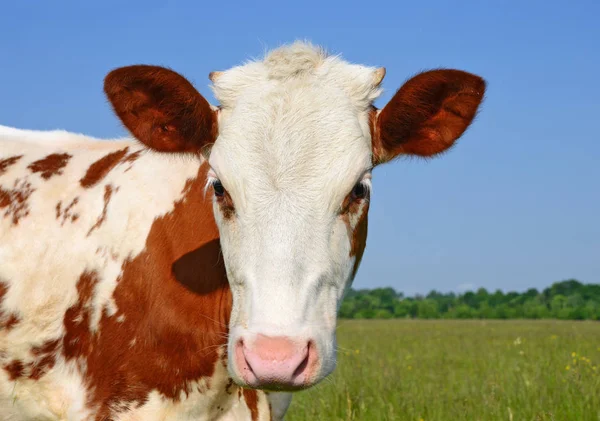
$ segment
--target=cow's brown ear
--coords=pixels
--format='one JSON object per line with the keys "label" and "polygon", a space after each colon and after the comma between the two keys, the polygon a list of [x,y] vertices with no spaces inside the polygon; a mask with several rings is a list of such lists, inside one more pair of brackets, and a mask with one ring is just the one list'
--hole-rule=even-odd
{"label": "cow's brown ear", "polygon": [[451,147],[471,123],[483,98],[485,90],[485,81],[479,76],[458,70],[439,69],[421,73],[407,81],[381,111],[373,110],[371,121],[373,138],[373,160],[375,164],[384,163],[402,154],[429,157],[440,153]]}
{"label": "cow's brown ear", "polygon": [[205,146],[214,142],[218,133],[216,113],[189,81],[178,73],[162,67],[145,65],[135,65],[115,69],[106,76],[104,83],[104,90],[116,113],[128,130],[140,141],[152,149],[163,152],[200,152]]}

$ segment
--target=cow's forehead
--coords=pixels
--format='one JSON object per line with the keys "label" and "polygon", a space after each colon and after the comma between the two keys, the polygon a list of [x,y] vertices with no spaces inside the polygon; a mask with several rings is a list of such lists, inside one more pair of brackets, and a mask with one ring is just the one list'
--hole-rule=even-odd
{"label": "cow's forehead", "polygon": [[373,81],[374,68],[352,65],[336,57],[328,57],[320,50],[305,44],[301,44],[283,48],[272,53],[262,62],[255,62],[224,72],[215,82],[216,96],[225,103],[221,110],[219,135],[210,160],[212,165],[229,188],[244,190],[247,197],[256,190],[262,198],[269,191],[310,191],[313,198],[316,191],[331,195],[327,188],[349,187],[370,165],[371,150],[368,120],[368,114],[373,98],[379,94],[379,89]]}
{"label": "cow's forehead", "polygon": [[[366,109],[380,94],[381,74],[377,68],[349,63],[337,56],[327,54],[325,51],[308,43],[298,42],[271,51],[263,60],[252,61],[220,73],[218,77],[213,78],[213,90],[221,106],[226,109],[234,108],[240,100],[246,100],[274,87],[280,87],[279,92],[303,92],[311,88],[334,87],[344,92],[354,105],[357,111]],[[318,96],[327,99],[328,92]],[[312,95],[314,100],[319,100]]]}
{"label": "cow's forehead", "polygon": [[246,129],[243,133],[236,131],[226,131],[217,141],[212,150],[210,162],[216,173],[236,199],[255,203],[253,207],[262,203],[269,207],[275,199],[285,196],[290,200],[302,202],[305,209],[310,203],[327,209],[332,201],[339,202],[357,180],[361,175],[371,167],[371,147],[367,121],[356,116],[349,118],[345,124],[340,124],[333,118],[328,127],[327,116],[322,119],[292,122],[288,125],[279,121],[261,123],[266,127],[258,127],[240,122],[241,127]]}

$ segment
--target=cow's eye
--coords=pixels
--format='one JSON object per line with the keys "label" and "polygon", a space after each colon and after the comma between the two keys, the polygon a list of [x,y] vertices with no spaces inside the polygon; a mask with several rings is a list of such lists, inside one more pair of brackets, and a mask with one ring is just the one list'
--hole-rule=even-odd
{"label": "cow's eye", "polygon": [[221,197],[225,194],[225,190],[221,182],[222,181],[216,180],[212,183],[215,195],[215,196],[220,197]]}
{"label": "cow's eye", "polygon": [[352,191],[352,195],[353,199],[363,199],[367,197],[369,193],[369,189],[367,185],[363,182],[361,181],[355,185]]}

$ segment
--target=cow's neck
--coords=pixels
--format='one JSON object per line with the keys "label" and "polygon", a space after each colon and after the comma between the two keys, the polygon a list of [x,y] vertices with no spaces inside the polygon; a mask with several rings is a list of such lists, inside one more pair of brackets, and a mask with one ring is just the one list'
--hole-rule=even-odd
{"label": "cow's neck", "polygon": [[[67,359],[84,357],[93,393],[92,400],[102,405],[112,401],[113,397],[140,402],[147,400],[150,392],[154,391],[175,399],[197,387],[199,383],[215,377],[215,370],[223,371],[226,359],[224,354],[231,303],[231,297],[220,248],[218,231],[214,221],[210,197],[204,194],[207,165],[202,164],[196,177],[187,181],[183,196],[175,202],[172,211],[154,220],[148,234],[144,251],[125,262],[113,295],[116,313],[103,312],[97,335],[76,325],[66,326],[65,353]],[[94,273],[83,274],[78,285],[80,299],[78,311],[85,317],[86,307],[84,297],[97,281]],[[74,313],[71,320],[79,320]]]}

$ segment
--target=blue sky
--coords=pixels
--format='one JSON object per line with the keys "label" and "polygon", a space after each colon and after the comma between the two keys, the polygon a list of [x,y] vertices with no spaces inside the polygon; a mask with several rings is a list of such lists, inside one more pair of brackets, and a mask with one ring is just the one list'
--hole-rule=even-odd
{"label": "blue sky", "polygon": [[102,94],[103,76],[114,67],[138,63],[167,65],[189,77],[206,97],[213,100],[206,77],[210,71],[223,69],[261,55],[265,50],[296,39],[308,39],[354,62],[387,67],[386,91],[376,105],[383,106],[405,79],[420,70],[436,67],[453,67],[481,74],[488,82],[487,98],[478,119],[453,151],[433,161],[403,160],[375,169],[368,245],[355,287],[392,286],[409,294],[437,289],[445,291],[479,287],[523,290],[530,287],[542,288],[554,281],[574,277],[586,282],[600,283],[600,78],[600,3],[592,1],[565,2],[543,1],[451,2],[447,1],[377,2],[251,2],[112,1],[10,2],[3,5],[0,20],[0,124],[32,129],[60,128],[101,137],[113,137],[125,134]]}

